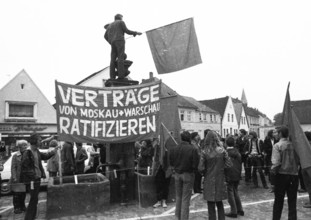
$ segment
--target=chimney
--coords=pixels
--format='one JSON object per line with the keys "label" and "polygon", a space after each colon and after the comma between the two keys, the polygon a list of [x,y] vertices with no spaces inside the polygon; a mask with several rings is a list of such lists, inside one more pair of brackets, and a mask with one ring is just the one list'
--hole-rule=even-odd
{"label": "chimney", "polygon": [[154,77],[153,76],[153,72],[149,72],[149,79],[153,79]]}

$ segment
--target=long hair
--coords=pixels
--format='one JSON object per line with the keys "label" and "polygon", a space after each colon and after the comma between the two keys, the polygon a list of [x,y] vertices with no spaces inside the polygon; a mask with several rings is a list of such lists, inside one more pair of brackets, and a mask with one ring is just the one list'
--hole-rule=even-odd
{"label": "long hair", "polygon": [[204,149],[207,153],[215,149],[216,149],[217,146],[220,146],[220,141],[218,136],[217,133],[211,130],[209,130],[204,140]]}

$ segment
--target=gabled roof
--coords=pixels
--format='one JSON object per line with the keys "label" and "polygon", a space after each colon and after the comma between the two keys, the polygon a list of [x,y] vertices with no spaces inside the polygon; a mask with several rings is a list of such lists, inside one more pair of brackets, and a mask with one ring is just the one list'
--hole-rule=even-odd
{"label": "gabled roof", "polygon": [[103,68],[105,69],[100,70],[99,71],[92,74],[83,79],[77,83],[75,84],[78,85],[79,85],[88,80],[92,78],[101,73],[106,69],[110,67],[109,66],[107,67]]}
{"label": "gabled roof", "polygon": [[294,111],[298,119],[301,124],[311,124],[311,100],[302,100],[298,101],[291,101],[291,104]]}
{"label": "gabled roof", "polygon": [[203,104],[195,99],[191,97],[189,97],[183,96],[183,98],[187,100],[187,101],[191,103],[197,107],[199,111],[212,113],[216,114],[220,114],[218,112]]}
{"label": "gabled roof", "polygon": [[222,117],[223,117],[228,101],[229,97],[227,95],[226,97],[215,99],[208,100],[204,100],[198,101],[201,103],[219,112],[221,116]]}
{"label": "gabled roof", "polygon": [[20,77],[22,77],[22,75],[26,76],[27,79],[31,82],[32,86],[36,86],[34,87],[39,91],[41,96],[50,104],[50,102],[43,93],[40,89],[32,79],[27,72],[23,69],[14,77],[0,89],[0,92],[5,90],[7,86],[8,86],[13,82]]}

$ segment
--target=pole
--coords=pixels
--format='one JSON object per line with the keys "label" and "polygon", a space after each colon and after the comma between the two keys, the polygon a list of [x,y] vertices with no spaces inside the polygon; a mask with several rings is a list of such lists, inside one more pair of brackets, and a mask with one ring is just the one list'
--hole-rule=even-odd
{"label": "pole", "polygon": [[167,129],[163,123],[161,123],[164,128],[165,128],[167,132],[173,140],[174,141],[177,146],[179,144],[177,142],[171,134],[169,130]]}
{"label": "pole", "polygon": [[63,181],[62,176],[62,166],[61,155],[61,151],[60,147],[57,151],[57,152],[59,159],[59,176],[60,184],[61,186]]}

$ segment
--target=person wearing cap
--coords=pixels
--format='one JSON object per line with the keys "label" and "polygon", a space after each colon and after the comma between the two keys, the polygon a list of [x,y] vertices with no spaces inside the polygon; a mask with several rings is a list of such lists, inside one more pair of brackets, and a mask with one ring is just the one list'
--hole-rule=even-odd
{"label": "person wearing cap", "polygon": [[137,35],[141,35],[142,33],[134,31],[129,30],[123,20],[123,16],[120,14],[116,14],[114,20],[115,18],[114,22],[110,23],[109,26],[105,25],[106,32],[105,33],[105,38],[111,46],[111,51],[110,72],[110,77],[111,79],[115,79],[115,62],[117,59],[118,73],[118,79],[124,79],[125,77],[124,63],[125,45],[125,41],[124,34],[133,35],[134,37]]}
{"label": "person wearing cap", "polygon": [[[58,172],[59,172],[59,157],[57,153],[56,153],[48,160],[47,165],[47,170],[49,173],[49,177],[56,177]],[[53,151],[58,145],[58,144],[57,140],[51,140],[49,144],[49,151]]]}
{"label": "person wearing cap", "polygon": [[25,211],[26,211],[25,200],[26,196],[26,192],[23,192],[15,190],[15,188],[14,184],[18,185],[21,181],[20,174],[21,176],[21,162],[23,153],[27,148],[29,143],[25,140],[20,140],[17,142],[17,146],[19,150],[16,154],[14,154],[12,158],[11,169],[11,175],[10,182],[12,186],[13,196],[13,200],[14,212],[15,214],[19,214]]}
{"label": "person wearing cap", "polygon": [[[201,182],[202,178],[202,174],[197,170],[195,172],[195,176],[193,189],[194,193],[202,193]],[[191,135],[191,144],[195,147],[198,152],[199,156],[201,155],[200,137],[198,133],[199,132],[192,132]]]}
{"label": "person wearing cap", "polygon": [[46,175],[42,165],[42,160],[47,160],[51,158],[56,152],[59,146],[55,147],[53,151],[45,153],[39,151],[39,147],[41,144],[41,138],[38,134],[34,134],[29,137],[30,148],[24,151],[21,162],[21,181],[25,183],[27,191],[30,193],[30,198],[28,206],[26,210],[25,220],[31,220],[35,219],[37,211],[38,197],[40,189],[41,182],[41,178],[46,178]]}

